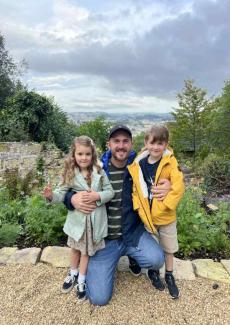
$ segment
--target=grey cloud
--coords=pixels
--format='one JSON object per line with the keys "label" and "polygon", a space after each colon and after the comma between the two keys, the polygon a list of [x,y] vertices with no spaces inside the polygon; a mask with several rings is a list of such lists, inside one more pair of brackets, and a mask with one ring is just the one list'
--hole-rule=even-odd
{"label": "grey cloud", "polygon": [[169,97],[182,87],[184,79],[191,77],[199,82],[199,86],[207,88],[212,94],[220,90],[223,85],[223,81],[229,78],[230,52],[228,41],[230,30],[229,18],[230,14],[230,2],[226,0],[213,2],[205,0],[194,3],[193,12],[182,14],[176,18],[166,20],[143,36],[137,38],[131,42],[119,41],[114,41],[107,45],[96,42],[83,46],[77,44],[72,52],[50,54],[42,52],[29,52],[27,58],[30,68],[42,72],[73,73],[102,76],[110,82],[110,87],[115,90],[134,91],[143,95],[163,96]]}

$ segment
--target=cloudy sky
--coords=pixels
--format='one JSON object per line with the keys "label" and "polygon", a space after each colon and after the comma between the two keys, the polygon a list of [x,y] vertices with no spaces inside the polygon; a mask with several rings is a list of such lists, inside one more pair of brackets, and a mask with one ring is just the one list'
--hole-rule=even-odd
{"label": "cloudy sky", "polygon": [[66,111],[96,111],[101,110],[113,112],[167,112],[176,106],[176,93],[183,88],[184,80],[188,78],[194,79],[197,86],[207,89],[209,96],[216,95],[220,92],[225,80],[230,79],[230,0],[103,0],[0,0],[0,29],[5,38],[7,48],[12,56],[18,60],[25,59],[29,67],[23,78],[29,89],[34,89],[43,94],[54,96],[56,102]]}

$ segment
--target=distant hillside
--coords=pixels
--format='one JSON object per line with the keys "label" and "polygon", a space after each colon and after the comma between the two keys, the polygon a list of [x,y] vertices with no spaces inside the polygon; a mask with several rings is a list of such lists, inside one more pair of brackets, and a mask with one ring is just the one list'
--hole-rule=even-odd
{"label": "distant hillside", "polygon": [[71,112],[73,113],[68,113],[71,118],[76,122],[81,124],[81,123],[92,120],[100,116],[103,116],[106,120],[117,123],[123,123],[130,124],[130,122],[143,121],[159,122],[168,121],[172,120],[172,115],[169,113],[133,113],[135,114],[128,113],[122,114],[123,113],[118,113],[96,112]]}

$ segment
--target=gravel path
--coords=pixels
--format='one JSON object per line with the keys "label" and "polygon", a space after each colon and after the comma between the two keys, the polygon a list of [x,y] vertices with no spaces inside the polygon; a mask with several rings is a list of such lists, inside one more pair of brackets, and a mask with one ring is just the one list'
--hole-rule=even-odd
{"label": "gravel path", "polygon": [[143,324],[147,325],[186,324],[196,325],[213,324],[229,324],[230,314],[230,285],[219,283],[219,287],[215,291],[212,286],[214,282],[198,278],[194,281],[177,281],[182,292],[179,300],[173,301],[166,292],[159,292],[153,289],[150,283],[143,274],[139,279],[128,273],[118,273],[117,278],[115,292],[110,304],[104,307],[97,307],[90,305],[88,301],[78,304],[73,291],[66,295],[60,294],[59,287],[66,275],[66,269],[58,269],[40,263],[35,266],[0,266],[0,325],[24,325],[31,324],[36,325],[51,324],[60,325],[64,324],[85,325],[94,325]]}

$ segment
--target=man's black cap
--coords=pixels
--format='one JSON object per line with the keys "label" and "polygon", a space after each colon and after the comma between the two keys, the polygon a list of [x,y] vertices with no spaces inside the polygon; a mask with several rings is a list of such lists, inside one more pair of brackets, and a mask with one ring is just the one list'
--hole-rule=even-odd
{"label": "man's black cap", "polygon": [[127,133],[130,137],[132,140],[132,133],[130,129],[126,126],[122,125],[118,124],[120,125],[116,125],[110,130],[109,135],[109,139],[118,131],[123,131]]}

